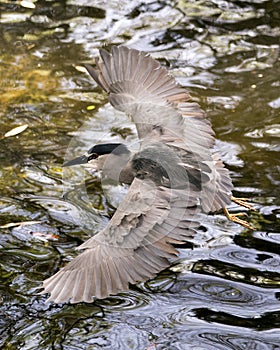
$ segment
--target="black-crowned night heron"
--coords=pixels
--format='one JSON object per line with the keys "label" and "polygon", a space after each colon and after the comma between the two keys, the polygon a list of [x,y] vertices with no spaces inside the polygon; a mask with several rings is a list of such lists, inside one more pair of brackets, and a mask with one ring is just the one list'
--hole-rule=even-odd
{"label": "black-crowned night heron", "polygon": [[124,144],[97,144],[85,154],[64,164],[65,166],[94,163],[108,176],[130,185],[129,190],[106,227],[79,247],[84,251],[54,275],[43,282],[43,293],[51,293],[48,300],[56,302],[92,302],[94,298],[103,298],[128,289],[129,283],[133,284],[150,279],[170,265],[170,260],[178,254],[177,246],[186,242],[195,235],[200,225],[201,213],[214,212],[223,209],[228,218],[248,228],[252,227],[236,215],[230,215],[225,207],[233,201],[250,208],[246,202],[232,197],[232,183],[228,172],[217,154],[211,151],[215,143],[214,134],[210,124],[197,104],[189,101],[190,96],[158,62],[145,53],[122,46],[113,46],[110,53],[104,50],[100,50],[101,61],[96,61],[97,69],[86,64],[87,71],[100,87],[108,93],[110,103],[117,109],[130,115],[136,126],[141,146],[138,152],[132,154]]}

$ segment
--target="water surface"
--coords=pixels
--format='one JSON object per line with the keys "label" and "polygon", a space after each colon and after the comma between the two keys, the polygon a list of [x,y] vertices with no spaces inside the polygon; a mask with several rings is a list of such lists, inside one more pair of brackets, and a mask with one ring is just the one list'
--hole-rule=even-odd
{"label": "water surface", "polygon": [[[4,349],[175,349],[213,350],[244,349],[264,350],[280,348],[279,336],[280,316],[279,196],[280,78],[279,44],[280,34],[280,1],[145,1],[39,1],[27,4],[0,0],[0,54],[1,90],[0,132],[2,136],[16,126],[27,124],[27,129],[18,135],[1,138],[0,161],[0,223],[1,227],[0,242],[0,346]],[[107,224],[121,195],[119,187],[111,192],[101,186],[98,176],[78,169],[63,171],[60,164],[102,140],[136,145],[135,127],[126,116],[116,112],[108,105],[106,97],[88,76],[75,68],[84,63],[92,63],[100,47],[123,44],[149,52],[163,64],[203,107],[213,125],[221,152],[234,181],[236,196],[251,198],[258,210],[248,215],[250,221],[257,229],[249,231],[229,222],[220,214],[209,216],[205,222],[206,232],[197,238],[194,250],[182,250],[179,262],[151,281],[135,286],[128,292],[89,304],[59,305],[45,303],[46,297],[36,295],[40,283],[77,254],[73,249]],[[6,225],[25,221],[35,221],[29,225]]]}

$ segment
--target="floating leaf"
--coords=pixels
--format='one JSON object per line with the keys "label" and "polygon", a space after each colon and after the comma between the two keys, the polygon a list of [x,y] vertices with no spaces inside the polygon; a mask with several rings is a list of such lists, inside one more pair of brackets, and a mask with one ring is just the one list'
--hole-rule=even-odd
{"label": "floating leaf", "polygon": [[77,65],[73,65],[76,70],[80,72],[87,73],[87,71],[85,67],[83,66]]}
{"label": "floating leaf", "polygon": [[5,133],[4,137],[9,137],[17,135],[25,130],[28,126],[29,125],[26,124],[16,127]]}
{"label": "floating leaf", "polygon": [[32,1],[22,0],[24,1],[20,1],[20,5],[25,8],[34,9],[36,7],[34,3]]}
{"label": "floating leaf", "polygon": [[60,237],[56,235],[51,233],[36,232],[32,232],[32,235],[37,238],[45,242],[47,242],[49,240],[56,240]]}
{"label": "floating leaf", "polygon": [[25,222],[20,222],[8,223],[4,225],[0,226],[0,228],[7,228],[19,226],[29,225],[38,224],[42,222],[40,221],[23,221]]}

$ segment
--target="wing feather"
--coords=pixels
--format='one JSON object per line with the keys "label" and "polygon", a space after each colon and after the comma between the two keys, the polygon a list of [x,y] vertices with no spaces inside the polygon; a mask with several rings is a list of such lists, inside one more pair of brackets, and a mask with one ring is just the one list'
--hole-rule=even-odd
{"label": "wing feather", "polygon": [[[136,283],[153,277],[160,271],[170,265],[170,259],[179,253],[169,242],[181,244],[181,240],[176,238],[176,230],[180,238],[190,238],[192,230],[186,236],[188,221],[185,220],[185,215],[188,211],[188,203],[183,204],[182,200],[186,198],[184,190],[173,190],[169,188],[155,186],[152,182],[135,178],[124,200],[105,229],[100,232],[80,246],[84,251],[53,276],[43,282],[44,292],[51,293],[49,300],[57,302],[64,302],[68,300],[73,303],[84,301],[91,302],[93,297],[103,298],[129,288],[129,283]],[[199,227],[199,223],[190,220],[191,226]],[[115,237],[123,236],[123,239],[116,241]],[[193,211],[193,205],[191,201],[189,210]],[[170,216],[172,224],[168,221]],[[181,223],[184,228],[180,228]],[[126,226],[129,221],[130,225]]]}
{"label": "wing feather", "polygon": [[[116,108],[130,115],[135,122],[141,143],[141,149],[134,161],[139,163],[146,154],[153,154],[156,158],[159,151],[160,157],[154,159],[161,165],[154,178],[134,179],[126,195],[107,226],[96,235],[85,242],[78,249],[85,250],[53,276],[43,282],[43,293],[50,293],[49,300],[56,302],[91,302],[93,297],[102,298],[129,289],[129,284],[144,281],[155,276],[161,270],[169,266],[170,260],[179,253],[173,245],[185,243],[196,233],[200,225],[201,211],[208,212],[218,210],[230,202],[232,184],[227,170],[216,154],[212,154],[211,150],[215,141],[213,131],[203,112],[195,102],[189,102],[190,96],[159,63],[146,54],[123,46],[119,47],[113,46],[110,53],[104,50],[100,50],[101,61],[96,61],[97,70],[86,64],[86,69],[92,77],[109,95],[109,101]],[[168,171],[169,176],[156,177],[162,167]]]}

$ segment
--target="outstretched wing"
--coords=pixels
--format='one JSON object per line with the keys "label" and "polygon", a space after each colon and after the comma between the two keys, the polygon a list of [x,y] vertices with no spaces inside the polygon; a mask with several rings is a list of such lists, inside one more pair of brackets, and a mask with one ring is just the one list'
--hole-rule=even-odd
{"label": "outstretched wing", "polygon": [[187,160],[182,162],[188,170],[190,166],[201,172],[201,174],[205,173],[203,185],[203,190],[201,194],[201,204],[204,212],[216,211],[229,204],[233,187],[228,171],[220,160],[218,154],[212,155],[211,149],[215,143],[214,133],[209,122],[197,103],[189,102],[190,96],[184,89],[178,85],[173,77],[169,75],[167,70],[146,53],[123,46],[118,47],[113,46],[110,53],[104,50],[100,50],[101,61],[96,60],[97,70],[89,65],[85,65],[89,73],[93,78],[109,95],[109,101],[117,109],[122,111],[131,116],[136,125],[139,137],[142,143],[142,147],[154,140],[161,142],[174,149],[181,158]]}
{"label": "outstretched wing", "polygon": [[[169,265],[169,260],[178,253],[173,245],[187,241],[196,231],[199,225],[201,209],[207,212],[217,210],[229,203],[232,186],[228,173],[217,155],[212,155],[210,150],[214,143],[212,128],[197,104],[188,102],[189,96],[182,87],[178,86],[175,81],[160,64],[144,53],[124,47],[113,47],[110,54],[103,50],[99,51],[103,61],[97,63],[97,70],[87,65],[88,72],[109,95],[110,103],[118,109],[130,115],[135,122],[141,143],[141,150],[133,160],[136,169],[138,164],[144,170],[142,180],[135,178],[126,196],[105,229],[80,246],[84,251],[56,274],[43,282],[44,291],[51,294],[49,300],[60,302],[69,300],[73,303],[81,301],[91,302],[93,296],[100,298],[128,289],[128,284],[147,280]],[[158,164],[151,178],[145,172],[145,165],[152,168]],[[145,158],[147,164],[141,165]]]}
{"label": "outstretched wing", "polygon": [[144,281],[154,276],[160,271],[170,265],[169,259],[177,255],[177,251],[172,244],[179,244],[191,238],[199,225],[198,221],[199,211],[196,205],[197,201],[194,188],[176,190],[161,186],[157,186],[151,181],[135,178],[126,196],[105,229],[81,245],[79,249],[86,250],[53,276],[43,282],[44,293],[48,292],[51,294],[48,300],[56,302],[64,302],[69,300],[73,303],[82,302],[92,302],[92,297],[104,298],[111,294],[115,294],[120,291],[127,290],[129,283]]}
{"label": "outstretched wing", "polygon": [[168,133],[173,133],[187,141],[186,147],[199,155],[214,144],[213,131],[209,122],[204,118],[204,114],[196,103],[190,102],[186,102],[191,98],[185,89],[179,86],[173,77],[169,75],[167,69],[147,54],[134,49],[130,49],[124,46],[117,47],[113,46],[110,54],[105,50],[100,50],[100,55],[103,61],[97,61],[97,70],[93,69],[90,65],[84,65],[93,78],[109,95],[109,101],[115,108],[122,111],[131,116],[136,125],[140,140],[147,138],[155,126],[160,127],[163,132]]}

